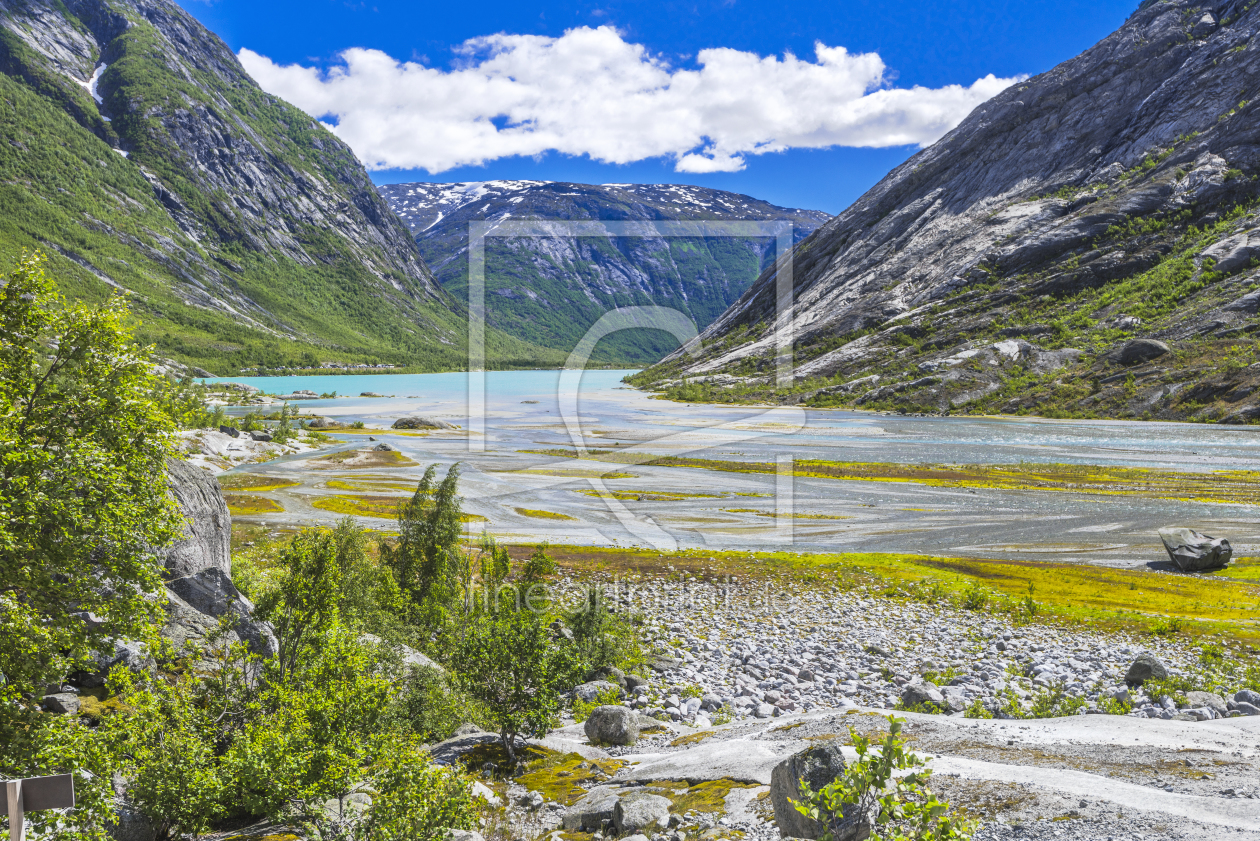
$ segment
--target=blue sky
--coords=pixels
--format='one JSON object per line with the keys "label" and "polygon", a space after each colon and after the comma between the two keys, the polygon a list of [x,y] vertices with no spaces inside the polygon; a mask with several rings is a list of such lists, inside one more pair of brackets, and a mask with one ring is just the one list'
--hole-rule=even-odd
{"label": "blue sky", "polygon": [[[1042,72],[1092,45],[1121,25],[1136,3],[1101,0],[929,2],[795,3],[728,0],[581,3],[550,0],[539,2],[416,3],[391,0],[363,3],[344,0],[182,0],[183,6],[238,51],[264,87],[327,119],[369,164],[378,183],[512,178],[590,182],[690,183],[748,194],[777,204],[838,212],[918,148],[904,138],[928,142],[1010,78]],[[590,76],[590,89],[539,101],[538,92],[582,80],[591,50],[618,56]],[[827,117],[853,108],[881,111],[873,117]],[[864,96],[862,87],[900,90],[891,98]],[[344,77],[332,81],[326,72],[337,67]],[[833,52],[815,54],[818,42]]]}

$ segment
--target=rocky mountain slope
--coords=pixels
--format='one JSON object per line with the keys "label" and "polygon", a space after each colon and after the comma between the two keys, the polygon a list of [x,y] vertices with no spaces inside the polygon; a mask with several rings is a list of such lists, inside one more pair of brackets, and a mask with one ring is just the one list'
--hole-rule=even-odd
{"label": "rocky mountain slope", "polygon": [[62,287],[71,297],[95,299],[124,288],[144,326],[143,338],[157,344],[160,353],[219,373],[334,360],[444,368],[460,364],[463,322],[426,267],[405,227],[395,218],[348,147],[304,113],[260,90],[225,45],[171,0],[0,0],[0,251],[11,255],[27,247],[46,250]]}
{"label": "rocky mountain slope", "polygon": [[1243,422],[1260,419],[1260,363],[1255,343],[1260,305],[1260,220],[1254,203],[1260,191],[1260,102],[1260,8],[1240,0],[1204,4],[1179,0],[1147,0],[1119,30],[1085,53],[992,98],[937,143],[899,167],[795,250],[795,379],[788,389],[773,385],[774,271],[768,272],[706,331],[699,360],[673,356],[635,381],[690,400],[776,399],[825,406],[855,406],[913,411],[988,411]]}
{"label": "rocky mountain slope", "polygon": [[[679,309],[703,328],[740,297],[774,256],[773,238],[684,238],[649,236],[641,237],[562,239],[490,238],[486,246],[487,319],[490,324],[527,342],[568,351],[601,315],[617,306],[654,304]],[[477,220],[540,219],[625,221],[680,220],[790,220],[798,242],[830,217],[822,212],[783,208],[743,195],[691,186],[618,184],[600,185],[530,181],[492,181],[450,184],[413,183],[382,186],[379,191],[411,229],[424,256],[443,288],[461,300],[466,298],[468,222]],[[652,330],[611,335],[597,350],[596,359],[630,362],[654,362],[677,345],[671,338]]]}

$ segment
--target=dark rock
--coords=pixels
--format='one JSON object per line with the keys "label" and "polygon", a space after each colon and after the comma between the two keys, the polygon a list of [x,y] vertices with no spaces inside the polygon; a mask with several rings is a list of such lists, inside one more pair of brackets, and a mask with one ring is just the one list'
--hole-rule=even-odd
{"label": "dark rock", "polygon": [[901,696],[902,704],[907,707],[915,707],[923,705],[932,705],[940,709],[946,708],[947,704],[944,696],[933,682],[917,679],[907,684],[903,689]]}
{"label": "dark rock", "polygon": [[383,395],[375,392],[363,392],[358,396],[368,398],[378,398],[383,397]]}
{"label": "dark rock", "polygon": [[270,442],[274,439],[270,432],[262,430],[256,430],[249,433],[252,440],[260,442]]}
{"label": "dark rock", "polygon": [[620,799],[618,791],[610,786],[598,786],[591,789],[567,810],[563,818],[563,826],[567,831],[584,830],[590,832],[602,830],[606,825],[613,822],[615,808]]}
{"label": "dark rock", "polygon": [[452,429],[456,428],[452,424],[436,419],[417,416],[400,418],[393,423],[392,428],[402,430],[425,429]]}
{"label": "dark rock", "polygon": [[1161,341],[1147,338],[1139,338],[1127,341],[1119,348],[1111,353],[1108,358],[1122,365],[1129,366],[1151,361],[1169,352],[1169,346]]}
{"label": "dark rock", "polygon": [[1222,307],[1228,311],[1238,311],[1248,313],[1256,313],[1260,308],[1260,289],[1249,293]]}
{"label": "dark rock", "polygon": [[332,429],[339,428],[343,425],[339,422],[325,417],[315,417],[306,422],[307,427],[313,429]]}
{"label": "dark rock", "polygon": [[230,426],[220,425],[218,429],[220,433],[228,435],[231,437],[236,438],[240,436],[240,430]]}
{"label": "dark rock", "polygon": [[682,661],[678,659],[662,655],[650,655],[646,660],[646,664],[655,671],[663,673],[675,670],[681,666]]}
{"label": "dark rock", "polygon": [[584,732],[592,744],[611,745],[632,745],[639,739],[639,727],[637,713],[627,707],[616,705],[597,706],[590,714],[584,725]]}
{"label": "dark rock", "polygon": [[1142,653],[1135,659],[1126,672],[1125,683],[1130,686],[1139,686],[1149,680],[1154,679],[1158,680],[1167,678],[1168,672],[1163,663],[1150,653]]}
{"label": "dark rock", "polygon": [[641,686],[647,685],[647,680],[636,675],[631,674],[625,676],[625,687],[629,692],[633,692]]}
{"label": "dark rock", "polygon": [[375,451],[388,452],[395,451],[397,449],[386,443],[378,443],[374,447],[370,448]]}
{"label": "dark rock", "polygon": [[1232,548],[1225,538],[1212,538],[1187,528],[1162,528],[1158,532],[1170,557],[1179,569],[1186,572],[1197,572],[1225,567],[1232,555]]}
{"label": "dark rock", "polygon": [[806,817],[795,808],[791,800],[802,800],[808,790],[816,792],[828,785],[844,772],[846,766],[839,745],[831,744],[807,749],[792,756],[775,766],[771,774],[770,797],[780,835],[784,838],[819,839],[829,829],[834,841],[855,841],[868,837],[870,829],[867,821],[856,807],[823,823]]}
{"label": "dark rock", "polygon": [[42,708],[51,713],[67,715],[73,715],[78,713],[80,706],[80,700],[77,694],[66,692],[59,692],[42,697],[41,703]]}

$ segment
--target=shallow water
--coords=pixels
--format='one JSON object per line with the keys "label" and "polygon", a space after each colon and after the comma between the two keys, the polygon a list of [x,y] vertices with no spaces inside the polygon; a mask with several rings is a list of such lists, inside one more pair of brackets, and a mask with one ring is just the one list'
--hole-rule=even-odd
{"label": "shallow water", "polygon": [[[578,389],[560,385],[577,372],[512,371],[484,375],[484,411],[469,412],[468,374],[235,378],[275,394],[296,390],[393,395],[380,398],[343,397],[301,402],[303,408],[344,422],[363,421],[374,436],[396,447],[420,465],[369,472],[414,481],[428,463],[461,463],[466,511],[487,517],[491,532],[509,539],[571,543],[764,549],[791,545],[803,550],[932,552],[990,557],[1071,559],[1119,565],[1144,564],[1164,557],[1154,529],[1171,523],[1229,537],[1239,555],[1260,550],[1260,513],[1254,507],[1068,493],[929,487],[911,483],[809,479],[561,459],[521,451],[582,445],[633,452],[758,461],[792,458],[905,463],[1081,463],[1199,471],[1260,468],[1260,432],[1257,428],[1133,422],[913,417],[777,407],[689,405],[657,400],[621,384],[628,371],[587,371]],[[254,519],[276,522],[331,522],[336,517],[308,505],[312,496],[337,492],[323,487],[327,477],[352,471],[317,470],[309,457],[241,468],[303,480],[303,486],[271,494],[288,512]],[[418,436],[388,430],[403,415],[426,415],[461,426],[461,430]],[[610,499],[603,491],[708,495],[668,499]],[[517,508],[555,512],[574,520],[545,520],[520,514]],[[587,474],[614,469],[635,477],[599,480]],[[346,441],[363,440],[361,435],[337,434]],[[389,520],[364,521],[388,529]],[[557,477],[527,470],[569,473]]]}

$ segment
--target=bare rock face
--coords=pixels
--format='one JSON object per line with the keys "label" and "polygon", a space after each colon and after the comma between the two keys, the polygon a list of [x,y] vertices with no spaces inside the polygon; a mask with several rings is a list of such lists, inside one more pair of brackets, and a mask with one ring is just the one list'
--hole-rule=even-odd
{"label": "bare rock face", "polygon": [[783,838],[819,839],[829,830],[834,841],[859,841],[869,836],[869,823],[854,809],[853,813],[836,816],[825,825],[801,814],[791,802],[805,798],[804,789],[819,791],[843,773],[846,765],[838,745],[831,744],[807,749],[788,758],[774,768],[771,775],[770,796],[775,814],[775,821]]}
{"label": "bare rock face", "polygon": [[202,637],[216,626],[223,616],[233,617],[233,631],[257,653],[265,656],[276,653],[277,642],[269,626],[253,618],[253,605],[237,589],[231,579],[231,520],[219,484],[208,474],[183,460],[172,460],[168,465],[171,492],[186,519],[185,536],[161,552],[166,576],[166,586],[171,595],[168,616],[167,635],[182,643]]}
{"label": "bare rock face", "polygon": [[[992,97],[936,143],[913,156],[795,249],[793,257],[793,394],[774,390],[764,363],[776,354],[777,273],[770,268],[701,335],[699,356],[680,350],[635,378],[633,384],[668,390],[686,381],[740,389],[740,399],[922,411],[1073,411],[1099,416],[1248,421],[1260,414],[1260,368],[1211,373],[1222,355],[1260,329],[1256,300],[1244,297],[1260,278],[1260,217],[1251,206],[1260,190],[1260,127],[1241,91],[1260,84],[1260,51],[1251,46],[1260,29],[1260,9],[1234,0],[1143,2],[1119,30],[1080,55]],[[1049,359],[1067,349],[1122,345],[1135,339],[1121,355],[1080,351]],[[1009,356],[996,347],[1014,338],[1031,346]],[[818,380],[817,393],[799,386]]]}

